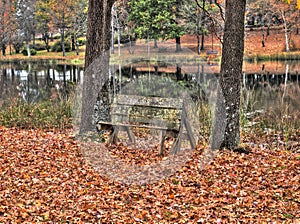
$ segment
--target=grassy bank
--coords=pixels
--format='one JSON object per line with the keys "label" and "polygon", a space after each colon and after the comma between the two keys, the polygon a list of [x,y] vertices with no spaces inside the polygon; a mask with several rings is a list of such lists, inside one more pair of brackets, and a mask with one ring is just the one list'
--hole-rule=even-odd
{"label": "grassy bank", "polygon": [[[212,59],[204,53],[200,56],[196,55],[192,55],[189,53],[184,53],[176,54],[161,55],[153,53],[149,55],[142,54],[123,54],[119,57],[117,54],[111,55],[111,64],[120,64],[118,63],[126,64],[131,63],[137,61],[142,61],[150,58],[153,62],[160,61],[175,63],[178,61],[183,62],[188,64],[193,63],[205,62],[210,61],[216,63],[220,62],[221,56],[217,56]],[[58,64],[65,64],[84,65],[84,59],[85,55],[83,51],[78,55],[76,55],[76,52],[67,52],[67,54],[64,58],[61,53],[44,51],[40,51],[35,55],[30,57],[19,54],[4,56],[6,57],[0,56],[0,62],[4,62],[9,63],[22,61],[33,62],[46,61],[51,63],[52,62]],[[261,53],[254,55],[245,55],[244,60],[249,62],[276,61],[283,61],[300,60],[300,52],[284,52],[280,53],[270,54],[265,54]]]}
{"label": "grassy bank", "polygon": [[65,57],[63,57],[62,52],[48,52],[45,50],[39,51],[38,50],[36,55],[29,57],[22,54],[15,54],[3,56],[1,54],[0,58],[0,62],[8,62],[27,61],[32,62],[43,61],[52,62],[50,61],[55,61],[55,63],[73,64],[82,65],[84,64],[84,56],[85,46],[81,46],[80,48],[79,55],[77,55],[75,51],[67,52]]}
{"label": "grassy bank", "polygon": [[33,103],[23,102],[18,99],[10,99],[3,103],[0,110],[0,126],[13,127],[19,127],[28,129],[35,128],[40,128],[49,129],[56,128],[63,129],[72,127],[72,99],[69,97],[61,96],[60,98],[54,99],[48,99],[37,103]]}
{"label": "grassy bank", "polygon": [[245,60],[250,61],[258,61],[256,62],[265,61],[287,61],[296,60],[300,60],[300,52],[281,52],[283,53],[265,54],[260,54],[262,53],[255,55],[249,56],[245,56]]}

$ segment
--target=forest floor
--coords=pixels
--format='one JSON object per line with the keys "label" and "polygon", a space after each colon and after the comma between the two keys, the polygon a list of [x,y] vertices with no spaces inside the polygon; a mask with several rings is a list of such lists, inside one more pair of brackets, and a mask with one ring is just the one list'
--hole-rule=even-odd
{"label": "forest floor", "polygon": [[[75,140],[71,130],[51,130],[8,128],[0,127],[0,223],[180,223],[289,223],[300,224],[300,131],[295,132],[288,140],[274,132],[264,133],[258,130],[243,133],[242,140],[247,150],[237,151],[223,150],[217,154],[211,163],[204,165],[202,156],[205,145],[200,145],[194,152],[189,160],[172,175],[152,184],[134,185],[123,184],[107,177],[94,169],[83,155],[79,143]],[[135,161],[137,165],[147,161],[154,161],[158,159],[157,151],[145,153],[145,150],[125,151],[120,144],[112,150],[115,157],[124,162]],[[118,168],[106,164],[112,173],[119,173]],[[97,161],[103,163],[103,159],[100,153]]]}
{"label": "forest floor", "polygon": [[[286,52],[285,37],[283,27],[276,27],[269,29],[271,30],[268,36],[266,28],[255,28],[251,30],[247,27],[245,34],[245,46],[244,53],[245,57],[249,57],[259,55],[271,55],[278,54]],[[220,41],[217,37],[213,36],[207,36],[205,39],[205,50],[209,50],[213,48],[220,51],[221,49]],[[300,34],[291,33],[289,34],[290,42],[290,46],[291,52],[296,52],[300,53]],[[184,36],[182,39],[183,46],[190,46],[195,52],[197,51],[196,44],[198,39],[194,36]],[[263,34],[264,36],[264,48],[262,44]],[[203,54],[206,54],[206,51],[204,51]]]}

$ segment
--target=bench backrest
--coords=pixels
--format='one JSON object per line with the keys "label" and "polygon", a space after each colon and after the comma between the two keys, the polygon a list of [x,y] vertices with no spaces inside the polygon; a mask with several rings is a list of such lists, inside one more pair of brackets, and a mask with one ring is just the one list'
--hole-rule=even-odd
{"label": "bench backrest", "polygon": [[111,117],[113,125],[130,126],[135,126],[151,128],[155,129],[168,130],[179,130],[180,125],[183,106],[183,99],[171,98],[151,97],[147,96],[125,95],[119,94],[114,97],[114,100],[111,106]]}

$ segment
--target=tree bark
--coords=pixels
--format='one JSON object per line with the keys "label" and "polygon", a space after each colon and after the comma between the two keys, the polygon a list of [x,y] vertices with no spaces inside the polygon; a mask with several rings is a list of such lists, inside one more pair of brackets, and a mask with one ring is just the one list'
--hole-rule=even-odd
{"label": "tree bark", "polygon": [[89,0],[88,23],[87,39],[85,59],[85,71],[83,83],[82,102],[80,132],[81,134],[87,131],[95,131],[96,127],[94,119],[94,106],[100,102],[104,109],[104,113],[100,119],[108,119],[107,114],[107,105],[109,102],[109,95],[107,90],[109,77],[109,53],[111,38],[111,20],[112,16],[111,11],[114,1],[115,0]]}
{"label": "tree bark", "polygon": [[26,45],[27,55],[29,57],[31,57],[31,53],[30,48],[29,41],[26,41]]}
{"label": "tree bark", "polygon": [[75,37],[75,46],[76,54],[78,57],[79,53],[79,47],[78,36],[76,32]]}
{"label": "tree bark", "polygon": [[181,38],[180,37],[176,37],[176,52],[182,51],[181,44]]}
{"label": "tree bark", "polygon": [[205,34],[206,33],[202,32],[201,37],[201,50],[204,50],[205,46]]}
{"label": "tree bark", "polygon": [[63,57],[67,56],[66,55],[65,46],[65,32],[64,28],[62,28],[61,35],[61,43],[62,47]]}
{"label": "tree bark", "polygon": [[3,42],[1,45],[2,55],[5,56],[6,56],[6,46]]}
{"label": "tree bark", "polygon": [[111,13],[112,6],[115,0],[89,0],[88,22],[87,41],[86,46],[85,65],[85,69],[98,57],[102,55],[105,51],[109,50],[110,45],[111,19],[112,14]]}
{"label": "tree bark", "polygon": [[286,20],[284,11],[281,12],[282,15],[284,26],[285,39],[286,47],[286,52],[290,52],[289,41],[288,34],[288,30]]}
{"label": "tree bark", "polygon": [[239,121],[240,117],[240,96],[244,47],[244,21],[246,0],[226,0],[224,38],[222,51],[221,68],[219,83],[220,87],[218,93],[214,124],[212,136],[212,149],[215,149],[225,147],[229,149],[233,149],[239,144],[240,136],[240,125]]}
{"label": "tree bark", "polygon": [[197,34],[197,52],[199,56],[201,52],[200,39],[200,34]]}

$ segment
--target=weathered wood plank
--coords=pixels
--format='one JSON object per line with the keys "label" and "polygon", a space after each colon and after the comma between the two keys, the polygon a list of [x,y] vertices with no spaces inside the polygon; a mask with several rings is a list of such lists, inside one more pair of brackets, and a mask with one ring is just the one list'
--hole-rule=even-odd
{"label": "weathered wood plank", "polygon": [[183,99],[171,98],[151,97],[147,96],[127,95],[117,94],[114,99],[114,104],[120,105],[137,106],[143,106],[147,107],[147,106],[163,108],[168,109],[182,109]]}

